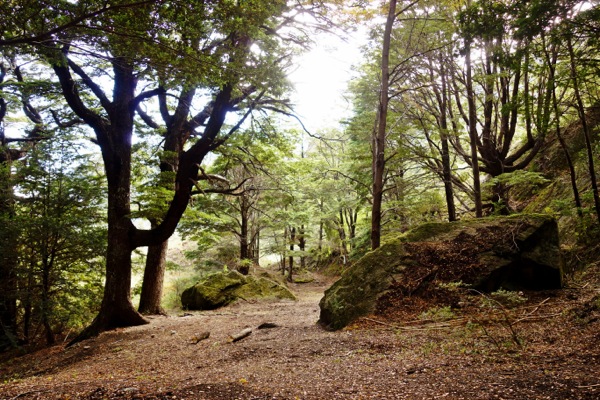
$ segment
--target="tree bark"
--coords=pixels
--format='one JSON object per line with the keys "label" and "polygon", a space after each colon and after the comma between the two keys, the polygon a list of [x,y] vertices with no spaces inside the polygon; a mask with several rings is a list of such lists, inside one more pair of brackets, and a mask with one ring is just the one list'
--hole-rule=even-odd
{"label": "tree bark", "polygon": [[[292,253],[290,253],[289,260],[288,276],[287,279],[289,282],[293,282],[293,272],[294,258]],[[289,229],[290,235],[290,243],[289,248],[290,252],[294,251],[294,245],[296,237],[296,229],[297,228],[293,227]]]}
{"label": "tree bark", "polygon": [[[306,247],[305,230],[305,229],[304,225],[301,225],[299,231],[299,237],[298,235],[299,243],[299,247],[300,251],[304,252]],[[300,262],[300,266],[303,270],[306,266],[306,257],[303,255],[301,255]]]}
{"label": "tree bark", "polygon": [[[122,164],[124,168],[116,168],[111,173],[107,173],[109,183],[108,198],[108,241],[106,261],[106,278],[103,297],[99,313],[89,326],[70,342],[70,344],[95,336],[103,331],[115,328],[140,325],[149,323],[134,308],[130,298],[132,272],[131,265],[131,254],[134,248],[131,242],[131,231],[133,226],[128,217],[129,213],[129,183],[128,179],[129,171],[126,154],[122,154]],[[114,168],[106,168],[110,171]]]}
{"label": "tree bark", "polygon": [[71,62],[63,55],[62,61],[53,65],[54,70],[59,79],[65,98],[73,110],[94,129],[102,154],[108,185],[108,210],[107,214],[108,232],[108,241],[106,253],[106,278],[103,298],[99,313],[92,323],[70,342],[70,344],[95,336],[101,332],[112,328],[139,325],[149,323],[134,308],[130,298],[131,282],[131,254],[135,247],[132,241],[135,228],[130,219],[131,149],[134,112],[132,104],[135,97],[136,79],[133,66],[124,58],[113,59],[112,64],[114,76],[113,100],[109,101],[91,81],[87,83],[95,91],[107,113],[107,118],[102,117],[85,107],[78,93],[77,87],[71,76],[69,67],[78,70],[78,66]]}
{"label": "tree bark", "polygon": [[477,118],[475,101],[475,97],[473,89],[473,85],[471,59],[471,44],[469,39],[466,44],[466,53],[465,57],[466,73],[466,83],[468,102],[468,115],[470,150],[471,150],[470,154],[473,177],[473,192],[475,207],[476,217],[479,218],[483,216],[483,211],[481,195],[481,188],[478,155],[477,145],[478,139],[477,127],[476,126]]}
{"label": "tree bark", "polygon": [[343,209],[340,209],[338,218],[337,227],[339,237],[340,241],[340,252],[344,259],[343,263],[346,264],[348,252],[347,245],[347,237],[345,227]]}
{"label": "tree bark", "polygon": [[249,242],[248,238],[249,232],[249,202],[246,196],[244,194],[239,197],[240,205],[240,233],[239,237],[240,243],[240,260],[250,259],[249,252]]}
{"label": "tree bark", "polygon": [[375,249],[380,246],[381,232],[382,205],[385,167],[385,144],[387,125],[389,78],[389,56],[391,44],[391,35],[393,26],[396,16],[396,0],[390,0],[383,39],[381,63],[381,80],[379,106],[377,116],[377,129],[374,133],[373,146],[373,160],[372,173],[373,177],[372,196],[373,196],[371,222],[371,248]]}
{"label": "tree bark", "polygon": [[168,239],[157,245],[149,246],[148,249],[146,261],[138,310],[141,314],[148,315],[164,315],[165,312],[161,305],[164,279],[166,267],[166,261],[168,250]]}
{"label": "tree bark", "polygon": [[442,172],[444,184],[446,204],[447,205],[448,219],[451,222],[456,220],[456,209],[454,199],[454,192],[452,182],[452,172],[448,136],[448,125],[447,121],[448,107],[447,77],[443,59],[440,59],[441,88],[440,121],[441,156],[442,162]]}

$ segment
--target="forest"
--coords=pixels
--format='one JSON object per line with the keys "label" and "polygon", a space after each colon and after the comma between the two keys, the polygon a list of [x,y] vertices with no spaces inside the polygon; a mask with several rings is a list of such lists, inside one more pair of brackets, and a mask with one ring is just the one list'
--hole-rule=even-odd
{"label": "forest", "polygon": [[[540,356],[541,374],[508,382],[502,398],[597,398],[600,384],[597,380],[600,308],[600,195],[598,185],[600,142],[600,8],[596,0],[352,0],[4,0],[0,5],[0,398],[55,398],[105,398],[478,398],[493,398],[489,376],[505,376],[492,366],[507,358],[523,375]],[[332,335],[315,326],[316,305],[327,288],[396,237],[429,223],[459,223],[523,215],[542,215],[557,222],[563,289],[549,293],[498,292],[514,309],[485,292],[470,318],[450,306],[410,300],[387,312],[385,321],[371,316]],[[132,381],[108,383],[107,377],[77,387],[75,372],[57,388],[26,381],[92,356],[78,353],[100,348],[103,339],[102,353],[131,354],[127,366],[140,354],[117,343],[152,328],[152,337],[198,336],[197,328],[176,325],[180,318],[201,318],[213,338],[259,324],[271,314],[274,329],[288,329],[289,343],[272,344],[273,348],[300,358],[335,354],[318,374],[337,376],[307,389],[309,362],[290,369],[301,382],[271,392],[259,372],[253,379],[243,368],[266,372],[269,363],[244,366],[247,354],[276,352],[240,340],[241,351],[214,345],[190,356],[225,363],[229,371],[203,370],[207,382],[183,385],[177,364],[162,384],[147,369]],[[346,42],[364,36],[344,97],[352,110],[334,125],[308,130],[291,99],[295,89],[290,77],[302,56],[332,36]],[[293,291],[299,300],[286,312],[278,302],[240,301],[232,307],[250,319],[240,326],[225,311],[209,314],[186,312],[181,293],[209,275],[229,272],[268,277]],[[398,351],[408,339],[419,349],[398,373],[421,384],[419,391],[386,392],[394,365],[384,351]],[[431,385],[426,375],[439,370],[459,374],[461,383]],[[348,373],[351,390],[341,380],[345,357],[366,356]],[[434,345],[446,331],[459,327],[463,336],[442,348]],[[486,356],[481,376],[474,377],[467,363],[474,354]],[[445,282],[428,302],[456,292],[463,282]],[[545,346],[559,349],[551,361],[541,359],[541,345],[528,335],[546,338]],[[399,328],[398,323],[416,318],[434,324],[424,328]],[[540,326],[559,315],[566,320],[543,332]],[[567,363],[573,381],[555,381]],[[428,358],[433,350],[449,358],[434,365]],[[516,324],[532,320],[541,324],[520,332]],[[290,373],[282,363],[278,377],[287,382]],[[162,354],[164,347],[156,343],[146,354]],[[312,335],[304,345],[302,333],[306,324]],[[490,347],[482,351],[474,329]],[[429,275],[414,278],[417,291]],[[476,238],[473,245],[484,249],[486,239]],[[377,376],[372,383],[365,379],[367,369]],[[446,248],[431,249],[442,260]],[[185,357],[186,347],[180,343],[178,357]],[[545,307],[553,308],[541,317],[535,314]],[[255,329],[256,338],[271,331]],[[525,393],[532,381],[543,382]],[[573,338],[573,349],[562,341]]]}

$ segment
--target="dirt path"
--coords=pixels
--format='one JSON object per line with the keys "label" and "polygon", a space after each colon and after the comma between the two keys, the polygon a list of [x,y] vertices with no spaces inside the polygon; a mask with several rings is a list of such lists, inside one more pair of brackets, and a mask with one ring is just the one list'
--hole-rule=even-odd
{"label": "dirt path", "polygon": [[[395,329],[381,324],[380,328],[354,329],[328,333],[316,325],[319,313],[318,302],[328,282],[292,286],[300,300],[254,303],[242,302],[221,310],[194,313],[185,317],[155,317],[150,325],[109,332],[68,349],[58,346],[0,365],[0,399],[110,399],[114,398],[199,399],[487,399],[600,399],[600,330],[597,323],[580,327],[575,331],[557,320],[557,327],[548,331],[548,320],[528,326],[521,333],[529,345],[515,349],[508,343],[503,351],[493,342],[506,337],[501,326],[488,328],[487,336],[465,323]],[[228,337],[246,328],[254,328],[251,335],[235,343],[229,343]],[[545,314],[562,305],[553,300],[544,303]],[[195,344],[193,337],[205,331],[210,332],[210,337]],[[275,328],[255,329],[264,322],[275,324]]]}

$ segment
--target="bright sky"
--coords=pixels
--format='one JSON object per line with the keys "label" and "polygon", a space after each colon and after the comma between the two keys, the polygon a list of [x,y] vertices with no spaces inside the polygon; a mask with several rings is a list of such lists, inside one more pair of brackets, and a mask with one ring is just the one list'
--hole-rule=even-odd
{"label": "bright sky", "polygon": [[351,110],[351,105],[346,95],[348,82],[353,76],[352,67],[360,62],[360,49],[361,43],[355,38],[351,38],[347,43],[332,35],[323,35],[316,39],[314,49],[299,58],[296,64],[298,68],[289,75],[296,88],[296,92],[292,97],[292,102],[296,105],[295,109],[306,127],[312,133],[316,133],[324,128],[337,127],[340,120],[349,115]]}

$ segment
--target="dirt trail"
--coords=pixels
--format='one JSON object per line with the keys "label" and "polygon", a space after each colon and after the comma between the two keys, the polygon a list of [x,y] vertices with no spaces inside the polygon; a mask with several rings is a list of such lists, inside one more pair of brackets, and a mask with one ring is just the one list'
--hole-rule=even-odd
{"label": "dirt trail", "polygon": [[[598,324],[580,328],[566,341],[561,331],[548,332],[542,324],[528,326],[523,336],[532,335],[527,348],[499,351],[481,332],[462,325],[409,329],[393,329],[382,324],[377,328],[344,330],[339,332],[326,332],[316,325],[319,313],[318,302],[328,282],[292,285],[300,301],[241,302],[224,309],[206,312],[195,312],[191,315],[153,318],[150,325],[113,331],[67,349],[58,346],[0,365],[0,399],[78,399],[150,398],[163,399],[389,399],[495,399],[600,399],[600,336]],[[246,328],[253,328],[252,335],[231,344],[228,337]],[[195,344],[193,337],[205,331],[210,331],[210,337]],[[264,322],[275,324],[273,329],[255,329]],[[547,301],[543,307],[552,307],[553,301]],[[492,326],[487,334],[495,334]],[[496,334],[501,338],[501,326]]]}

